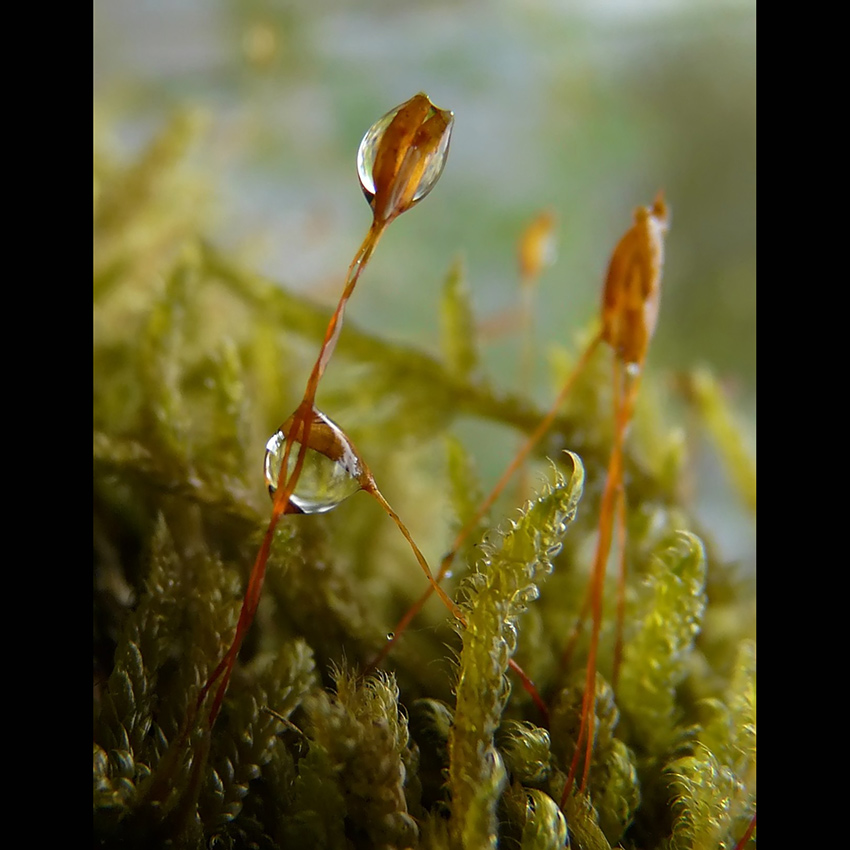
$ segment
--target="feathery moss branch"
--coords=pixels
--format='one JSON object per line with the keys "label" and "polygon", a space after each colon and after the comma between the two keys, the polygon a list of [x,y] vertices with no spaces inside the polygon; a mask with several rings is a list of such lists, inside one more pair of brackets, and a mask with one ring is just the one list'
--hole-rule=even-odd
{"label": "feathery moss branch", "polygon": [[571,455],[574,468],[569,481],[557,472],[555,485],[547,489],[500,534],[500,539],[484,542],[477,570],[464,584],[466,624],[462,631],[463,646],[460,657],[454,721],[449,740],[449,787],[452,799],[451,838],[456,849],[495,847],[495,811],[507,775],[493,741],[510,688],[504,676],[517,644],[519,617],[539,594],[538,584],[552,571],[552,559],[559,553],[567,528],[574,517],[583,487],[584,469],[576,455]]}

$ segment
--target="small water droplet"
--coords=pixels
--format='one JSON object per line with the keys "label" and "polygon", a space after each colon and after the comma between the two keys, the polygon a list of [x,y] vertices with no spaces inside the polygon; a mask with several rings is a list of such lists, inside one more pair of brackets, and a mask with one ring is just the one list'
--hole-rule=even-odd
{"label": "small water droplet", "polygon": [[501,632],[501,637],[511,656],[516,650],[518,639],[518,634],[516,626],[511,622],[505,622],[502,627]]}
{"label": "small water droplet", "polygon": [[444,573],[444,579],[448,580],[449,579],[453,578],[454,574],[452,570],[449,570]]}
{"label": "small water droplet", "polygon": [[[330,511],[361,488],[361,479],[364,469],[359,457],[348,439],[339,427],[318,410],[314,410],[303,467],[290,501],[304,514],[315,514]],[[291,417],[270,439],[266,446],[264,472],[270,495],[275,496],[286,447],[286,436],[293,426],[295,417]],[[291,474],[296,465],[301,443],[294,441],[287,460],[287,475]]]}
{"label": "small water droplet", "polygon": [[388,632],[386,636],[387,641],[390,642],[394,640],[396,635],[392,632]]}

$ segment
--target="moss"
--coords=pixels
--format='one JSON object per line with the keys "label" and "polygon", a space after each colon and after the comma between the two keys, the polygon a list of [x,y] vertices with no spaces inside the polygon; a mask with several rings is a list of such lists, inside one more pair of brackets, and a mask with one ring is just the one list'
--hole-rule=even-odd
{"label": "moss", "polygon": [[558,473],[554,487],[547,489],[495,539],[483,544],[484,553],[476,570],[460,588],[467,617],[463,631],[456,690],[456,706],[449,742],[449,791],[452,799],[451,834],[453,845],[462,848],[482,848],[495,845],[497,835],[496,810],[507,774],[502,759],[493,740],[511,690],[505,677],[517,644],[519,617],[539,595],[539,583],[552,571],[552,560],[558,553],[581,496],[584,474],[579,460],[573,457],[574,469],[569,481]]}
{"label": "moss", "polygon": [[[752,585],[718,555],[714,529],[700,527],[683,502],[687,447],[666,420],[661,382],[648,370],[626,456],[629,581],[626,588],[626,649],[616,695],[609,684],[614,637],[615,579],[606,584],[597,681],[594,764],[586,793],[562,796],[576,740],[587,643],[581,635],[566,666],[561,653],[582,609],[612,431],[609,353],[598,351],[532,459],[556,458],[538,492],[523,506],[500,500],[462,548],[447,586],[465,615],[453,628],[444,609],[430,602],[376,673],[365,673],[401,614],[425,590],[422,574],[381,510],[361,493],[327,515],[286,517],[275,534],[265,590],[215,727],[187,723],[201,688],[232,641],[245,583],[268,521],[269,505],[261,470],[264,442],[295,406],[330,313],[206,244],[202,185],[189,175],[182,159],[200,125],[194,116],[181,114],[132,164],[118,163],[99,152],[95,164],[94,521],[94,662],[93,820],[96,846],[404,848],[564,847],[568,834],[574,848],[734,847],[755,811],[755,656]],[[459,417],[530,434],[545,413],[485,373],[460,263],[445,277],[442,358],[346,324],[322,392],[322,404],[352,437],[433,565],[482,500],[474,450],[463,447],[452,430]],[[704,372],[699,404],[739,492],[754,509],[754,479],[731,416]],[[520,661],[552,710],[549,724],[508,667]],[[563,348],[551,370],[557,384],[576,350]]]}

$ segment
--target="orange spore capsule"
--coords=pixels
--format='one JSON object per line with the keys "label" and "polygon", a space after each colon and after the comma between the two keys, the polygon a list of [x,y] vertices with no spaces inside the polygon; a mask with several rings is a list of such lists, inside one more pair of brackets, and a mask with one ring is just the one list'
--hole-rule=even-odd
{"label": "orange spore capsule", "polygon": [[611,345],[617,358],[623,363],[640,365],[644,362],[649,342],[655,330],[659,306],[661,273],[663,261],[663,237],[667,230],[667,210],[662,193],[658,193],[652,208],[638,207],[635,212],[635,222],[618,243],[612,255],[608,270],[603,294],[602,311],[603,339]]}
{"label": "orange spore capsule", "polygon": [[370,128],[361,143],[357,158],[358,172],[364,193],[372,208],[376,222],[386,224],[421,200],[430,192],[442,173],[447,158],[454,118],[450,111],[437,108],[424,93],[419,93],[384,116]]}
{"label": "orange spore capsule", "polygon": [[554,262],[556,253],[554,232],[555,224],[555,215],[553,210],[549,209],[538,214],[525,229],[520,237],[518,249],[520,278],[523,285],[527,285],[539,277],[543,270]]}
{"label": "orange spore capsule", "polygon": [[[615,355],[614,386],[615,433],[600,505],[597,545],[588,593],[576,629],[580,628],[589,608],[591,616],[591,628],[581,720],[576,748],[561,800],[563,806],[571,790],[583,756],[580,790],[584,791],[587,785],[593,752],[595,717],[595,688],[600,632],[603,613],[603,585],[614,532],[616,526],[620,556],[612,685],[616,689],[623,648],[623,623],[626,569],[624,546],[626,513],[623,481],[625,436],[634,412],[638,389],[650,339],[654,332],[658,315],[663,257],[663,239],[668,227],[668,210],[660,191],[651,208],[640,207],[636,210],[634,223],[619,241],[613,252],[607,273],[602,302],[602,338],[612,346]],[[562,666],[575,641],[575,633],[568,645]]]}

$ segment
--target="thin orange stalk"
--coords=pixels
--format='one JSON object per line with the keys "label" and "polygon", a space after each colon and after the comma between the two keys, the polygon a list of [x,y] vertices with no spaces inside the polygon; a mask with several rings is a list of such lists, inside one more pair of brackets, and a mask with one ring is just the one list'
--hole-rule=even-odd
{"label": "thin orange stalk", "polygon": [[756,813],[754,813],[742,837],[736,844],[734,850],[744,850],[744,849],[751,838],[756,826]]}
{"label": "thin orange stalk", "polygon": [[[521,340],[518,379],[520,388],[530,387],[533,371],[533,351],[534,307],[536,299],[538,281],[543,271],[554,259],[554,232],[555,219],[554,212],[550,209],[539,213],[525,229],[520,238],[518,248],[520,287],[520,302],[519,307]],[[517,477],[517,499],[520,503],[524,502],[528,487],[526,466],[521,464]]]}
{"label": "thin orange stalk", "polygon": [[[550,409],[508,465],[488,495],[479,506],[474,515],[457,534],[448,553],[443,558],[435,579],[438,585],[447,575],[460,548],[504,490],[513,475],[550,428],[559,410],[577,378],[602,339],[601,332],[590,343],[561,389]],[[395,643],[434,592],[434,587],[430,586],[408,610],[396,626],[393,635],[370,666],[374,667],[382,663]]]}
{"label": "thin orange stalk", "polygon": [[[658,313],[664,234],[667,229],[667,208],[660,192],[651,208],[639,207],[635,213],[635,222],[618,243],[612,255],[605,283],[602,306],[603,337],[614,350],[614,402],[615,434],[601,502],[597,546],[592,569],[589,594],[592,624],[578,739],[561,800],[562,809],[573,787],[580,761],[584,757],[580,791],[586,791],[592,759],[594,741],[596,676],[603,603],[604,580],[611,547],[614,521],[618,526],[620,561],[613,680],[618,680],[622,654],[622,622],[625,606],[625,496],[623,486],[623,460],[625,436],[633,415],[639,383]],[[586,615],[586,603],[578,619],[580,625]],[[574,640],[566,648],[571,651]]]}
{"label": "thin orange stalk", "polygon": [[[314,404],[319,382],[332,355],[342,330],[345,308],[361,275],[386,228],[386,223],[374,221],[349,267],[345,287],[336,309],[329,322],[322,345],[309,377],[303,398],[293,418],[280,471],[279,485],[274,493],[271,517],[251,572],[233,641],[222,660],[210,676],[198,696],[197,705],[199,709],[214,683],[221,677],[208,717],[208,723],[212,727],[219,712],[240,648],[258,607],[275,530],[281,515],[293,511],[290,500],[300,477],[309,443],[310,431],[315,418]],[[287,480],[283,482],[292,446],[296,442],[300,445],[296,463]]]}
{"label": "thin orange stalk", "polygon": [[601,502],[597,547],[592,568],[590,589],[591,611],[591,636],[586,670],[585,683],[579,732],[575,751],[561,801],[562,808],[572,787],[582,755],[582,743],[585,747],[583,770],[580,791],[585,791],[591,765],[594,736],[597,659],[603,608],[604,579],[612,541],[614,518],[620,514],[617,509],[622,487],[624,438],[631,416],[631,404],[635,393],[629,392],[625,403],[619,408],[616,423],[614,441]]}

